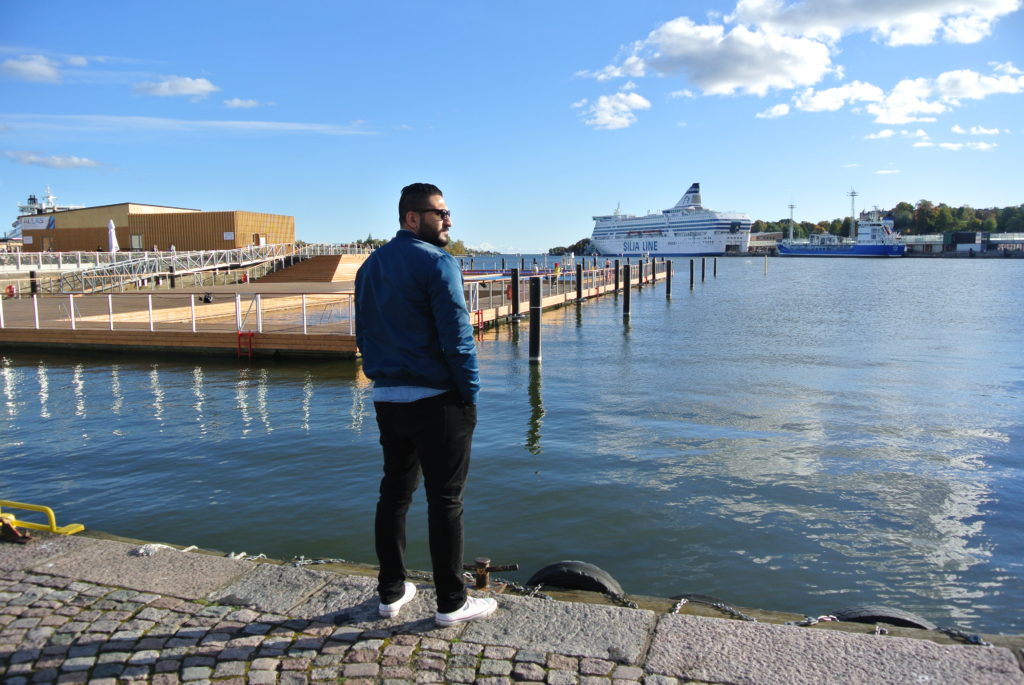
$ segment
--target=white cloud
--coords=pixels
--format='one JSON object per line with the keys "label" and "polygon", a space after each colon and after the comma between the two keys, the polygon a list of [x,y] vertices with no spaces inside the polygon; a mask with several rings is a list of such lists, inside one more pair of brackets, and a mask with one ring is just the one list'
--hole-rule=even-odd
{"label": "white cloud", "polygon": [[[994,72],[987,76],[968,70],[949,71],[935,78],[905,78],[888,92],[870,83],[859,81],[819,90],[815,88],[827,75],[843,81],[846,69],[832,62],[841,38],[851,33],[872,32],[876,39],[891,46],[928,44],[940,40],[957,43],[976,43],[990,34],[995,21],[1021,8],[1024,0],[770,0],[738,0],[733,14],[708,13],[706,23],[700,24],[684,16],[667,21],[625,48],[626,56],[597,71],[577,73],[601,81],[619,78],[637,79],[646,75],[680,77],[705,95],[753,94],[761,97],[774,90],[803,90],[794,96],[791,107],[812,112],[831,111],[860,106],[880,124],[891,125],[931,121],[968,99],[981,99],[996,93],[1019,93],[1024,91],[1024,75],[1010,62],[990,62]],[[693,91],[688,88],[671,92],[670,97],[693,97]],[[774,106],[756,115],[766,119],[782,109]],[[633,80],[620,90],[632,90]]]}
{"label": "white cloud", "polygon": [[727,32],[722,25],[699,25],[684,16],[666,23],[654,30],[641,45],[653,54],[646,60],[647,65],[662,75],[682,74],[707,94],[730,94],[737,91],[762,95],[773,89],[788,89],[817,82],[832,69],[828,47],[819,42],[738,26]]}
{"label": "white cloud", "polygon": [[913,147],[918,148],[934,147],[935,143],[927,141],[918,141],[913,143]]}
{"label": "white cloud", "polygon": [[641,77],[645,75],[646,70],[644,62],[640,57],[634,54],[626,58],[621,65],[617,66],[613,65],[609,65],[596,72],[583,71],[577,72],[577,76],[591,77],[599,81],[609,80],[614,78],[629,77]]}
{"label": "white cloud", "polygon": [[934,117],[924,115],[941,114],[949,108],[941,102],[929,100],[934,91],[931,82],[923,77],[916,79],[903,79],[881,101],[867,105],[866,111],[875,117],[875,123],[888,124],[903,124],[913,122],[934,121]]}
{"label": "white cloud", "polygon": [[896,133],[896,131],[892,129],[884,129],[874,133],[865,136],[865,139],[884,139],[893,137]]}
{"label": "white cloud", "polygon": [[833,88],[817,91],[812,88],[808,88],[795,98],[795,106],[801,110],[814,112],[823,111],[836,111],[849,103],[860,102],[878,102],[884,100],[884,91],[880,88],[869,83],[854,80],[854,82]]}
{"label": "white cloud", "polygon": [[637,84],[631,80],[621,86],[621,89],[626,91],[630,90],[634,90],[637,88]]}
{"label": "white cloud", "polygon": [[954,125],[951,129],[952,132],[960,134],[981,135],[996,135],[1000,134],[1000,130],[998,128],[990,129],[979,126],[973,126],[968,130],[963,129],[960,125]]}
{"label": "white cloud", "polygon": [[580,100],[569,105],[573,108],[580,108],[585,106],[588,102],[588,98],[584,98]]}
{"label": "white cloud", "polygon": [[891,46],[930,44],[940,37],[948,43],[974,43],[989,35],[993,25],[1000,17],[1018,10],[1021,0],[899,0],[877,0],[798,2],[785,3],[780,0],[739,0],[734,14],[725,19],[834,43],[845,33],[870,30],[879,39]]}
{"label": "white cloud", "polygon": [[327,135],[372,135],[372,132],[359,129],[356,125],[343,126],[334,124],[324,124],[300,122],[250,121],[240,120],[193,120],[152,117],[104,115],[0,115],[15,123],[19,130],[77,131],[82,132],[169,131],[188,132],[212,130],[242,133],[311,133]]}
{"label": "white cloud", "polygon": [[620,92],[613,95],[603,95],[585,111],[584,123],[589,126],[604,130],[611,130],[629,127],[637,121],[633,111],[644,110],[651,108],[651,103],[645,98],[636,93],[626,93]]}
{"label": "white cloud", "polygon": [[80,67],[84,67],[88,66],[88,59],[82,56],[72,56],[68,57],[66,61],[69,66]]}
{"label": "white cloud", "polygon": [[789,114],[790,110],[790,105],[782,103],[784,104],[778,104],[766,110],[755,115],[758,118],[762,118],[769,119],[781,117]]}
{"label": "white cloud", "polygon": [[251,99],[232,98],[224,101],[224,105],[229,108],[253,108],[273,105],[276,103],[270,102],[263,102]]}
{"label": "white cloud", "polygon": [[942,149],[950,149],[955,152],[959,149],[977,149],[983,153],[998,146],[998,144],[991,142],[940,142],[939,145]]}
{"label": "white cloud", "polygon": [[1002,73],[1012,75],[1018,75],[1022,73],[1021,70],[1017,69],[1012,62],[1006,62],[1002,63],[996,62],[989,62],[989,65],[992,66],[994,71],[998,73]]}
{"label": "white cloud", "polygon": [[886,175],[899,174],[901,170],[889,169],[885,169],[881,170],[876,170],[874,174],[882,175]]}
{"label": "white cloud", "polygon": [[21,164],[41,166],[56,169],[89,168],[100,166],[100,163],[83,157],[71,156],[41,156],[35,153],[24,151],[5,151],[5,156]]}
{"label": "white cloud", "polygon": [[696,94],[692,91],[688,89],[681,89],[683,90],[674,91],[668,94],[670,98],[695,98]]}
{"label": "white cloud", "polygon": [[172,76],[163,81],[142,83],[135,86],[135,91],[143,94],[157,96],[192,96],[202,98],[221,89],[205,78],[196,78]]}
{"label": "white cloud", "polygon": [[941,73],[935,82],[938,93],[943,102],[959,105],[961,99],[981,99],[994,94],[1014,94],[1024,91],[1024,76],[1016,76],[1005,74],[998,76],[986,76],[970,70],[957,70]]}
{"label": "white cloud", "polygon": [[4,60],[0,65],[0,73],[25,81],[58,84],[63,82],[58,63],[42,55],[29,55],[13,59]]}

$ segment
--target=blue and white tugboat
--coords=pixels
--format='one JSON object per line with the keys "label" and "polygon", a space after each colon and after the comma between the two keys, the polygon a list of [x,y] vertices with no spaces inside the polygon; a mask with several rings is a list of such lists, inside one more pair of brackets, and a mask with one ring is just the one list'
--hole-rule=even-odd
{"label": "blue and white tugboat", "polygon": [[[792,235],[792,218],[790,222],[790,237],[777,243],[778,255],[783,256],[843,257],[901,257],[905,255],[906,247],[901,235],[895,231],[893,219],[877,209],[862,212],[856,222],[856,240],[843,239],[839,236],[828,233],[810,235],[807,240],[793,240]],[[851,191],[851,198],[856,198],[857,192]]]}

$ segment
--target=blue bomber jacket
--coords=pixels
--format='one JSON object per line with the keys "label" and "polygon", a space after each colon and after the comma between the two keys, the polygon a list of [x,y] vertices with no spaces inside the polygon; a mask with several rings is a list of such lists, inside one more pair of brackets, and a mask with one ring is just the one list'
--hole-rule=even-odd
{"label": "blue bomber jacket", "polygon": [[356,343],[362,355],[364,372],[378,387],[415,386],[458,391],[464,402],[476,404],[479,390],[479,376],[474,337],[465,300],[461,271],[455,259],[442,249],[420,239],[414,232],[402,228],[393,239],[370,255],[357,272],[355,284],[356,314]]}

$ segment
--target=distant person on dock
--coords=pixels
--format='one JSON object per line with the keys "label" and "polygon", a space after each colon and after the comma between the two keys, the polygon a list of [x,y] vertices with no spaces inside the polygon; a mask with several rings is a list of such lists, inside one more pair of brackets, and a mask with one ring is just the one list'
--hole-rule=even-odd
{"label": "distant person on dock", "polygon": [[408,580],[404,559],[406,516],[422,471],[427,495],[429,542],[437,600],[436,624],[444,627],[490,615],[497,607],[495,599],[468,597],[463,580],[463,494],[469,466],[479,384],[476,348],[464,295],[461,271],[456,260],[441,248],[448,245],[451,216],[440,190],[432,184],[416,183],[403,188],[399,203],[400,230],[388,243],[371,254],[356,273],[356,342],[363,357],[363,370],[374,383],[373,397],[385,465],[375,517],[375,544],[380,567],[378,578],[379,615],[393,618],[417,591]]}

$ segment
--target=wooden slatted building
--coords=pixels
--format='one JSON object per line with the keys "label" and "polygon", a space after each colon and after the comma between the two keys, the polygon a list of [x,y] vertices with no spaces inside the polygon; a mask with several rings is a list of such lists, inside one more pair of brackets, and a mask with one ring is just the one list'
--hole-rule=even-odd
{"label": "wooden slatted building", "polygon": [[47,227],[22,229],[23,252],[56,251],[60,252],[108,250],[108,223],[113,220],[118,243],[121,250],[169,250],[172,246],[178,250],[209,250],[238,248],[253,245],[293,243],[295,239],[294,217],[290,216],[243,211],[211,211],[131,203],[109,205],[47,213]]}

